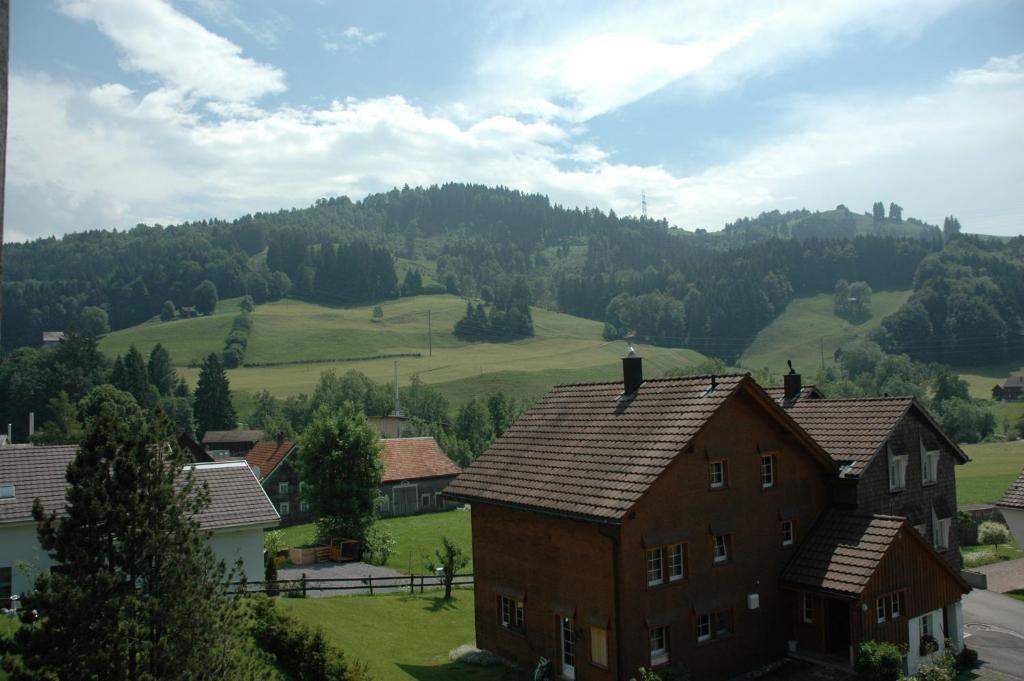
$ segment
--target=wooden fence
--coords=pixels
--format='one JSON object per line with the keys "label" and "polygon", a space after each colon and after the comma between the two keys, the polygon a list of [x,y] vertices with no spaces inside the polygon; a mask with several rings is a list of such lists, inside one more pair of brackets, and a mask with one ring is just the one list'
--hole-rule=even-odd
{"label": "wooden fence", "polygon": [[[333,591],[358,591],[373,595],[377,593],[392,593],[396,592],[415,593],[417,588],[421,594],[425,589],[444,588],[444,578],[435,574],[423,575],[375,576],[339,578],[309,578],[305,572],[299,579],[256,582],[237,582],[231,584],[232,589],[227,593],[250,595],[260,593],[296,598],[306,598],[310,592]],[[472,573],[454,575],[452,587],[472,586],[474,581]]]}

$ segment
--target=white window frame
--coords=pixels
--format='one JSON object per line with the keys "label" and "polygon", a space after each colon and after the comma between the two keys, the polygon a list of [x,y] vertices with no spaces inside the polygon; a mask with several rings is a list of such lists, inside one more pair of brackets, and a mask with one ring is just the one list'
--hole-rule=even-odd
{"label": "white window frame", "polygon": [[513,630],[524,630],[524,611],[523,602],[499,594],[500,606],[499,622],[502,627]]}
{"label": "white window frame", "polygon": [[933,542],[934,548],[938,551],[946,551],[949,547],[949,536],[952,523],[952,518],[941,518],[933,517]]}
{"label": "white window frame", "polygon": [[889,492],[905,491],[906,487],[906,476],[908,461],[907,455],[895,455],[892,451],[891,446],[887,445],[888,455]]}
{"label": "white window frame", "polygon": [[770,454],[761,456],[760,470],[761,478],[761,489],[767,489],[775,486],[775,456]]}
{"label": "white window frame", "polygon": [[723,489],[726,485],[726,479],[727,475],[726,470],[727,465],[725,459],[711,461],[709,464],[709,485],[711,489]]}
{"label": "white window frame", "polygon": [[903,591],[898,591],[890,596],[890,619],[894,620],[898,619],[902,616],[903,608]]}
{"label": "white window frame", "polygon": [[683,544],[674,544],[667,547],[668,578],[670,582],[679,581],[685,578],[685,554]]}
{"label": "white window frame", "polygon": [[[601,668],[608,669],[607,631],[604,627],[590,626],[590,660],[592,664]],[[601,645],[596,645],[599,641]]]}
{"label": "white window frame", "polygon": [[885,597],[877,598],[876,607],[876,622],[880,624],[887,621],[886,601]]}
{"label": "white window frame", "polygon": [[301,499],[299,509],[300,507],[300,512],[304,512],[302,513],[308,512],[309,508],[309,502],[304,499]]}
{"label": "white window frame", "polygon": [[922,437],[920,441],[922,476],[922,485],[931,485],[937,483],[938,473],[938,466],[940,454],[940,450],[927,450]]}
{"label": "white window frame", "polygon": [[648,586],[655,586],[664,583],[664,571],[663,552],[662,547],[656,547],[648,550],[645,552],[646,564],[647,582]]}
{"label": "white window frame", "polygon": [[926,613],[919,618],[920,622],[920,633],[922,638],[925,636],[931,635],[931,617],[932,613]]}
{"label": "white window frame", "polygon": [[730,558],[729,541],[729,534],[714,535],[713,562],[717,564],[728,562]]}
{"label": "white window frame", "polygon": [[282,481],[278,483],[278,494],[285,495],[289,494],[289,481]]}
{"label": "white window frame", "polygon": [[782,546],[792,546],[794,543],[794,538],[795,534],[793,520],[784,520],[782,523]]}
{"label": "white window frame", "polygon": [[287,501],[280,501],[279,504],[279,513],[281,516],[290,515],[290,503]]}
{"label": "white window frame", "polygon": [[[668,648],[668,634],[667,627],[663,626],[651,627],[649,637],[650,643],[651,665],[653,667],[665,664],[669,661]],[[655,647],[659,645],[658,640],[660,639],[660,647]]]}
{"label": "white window frame", "polygon": [[814,607],[813,598],[810,593],[804,592],[803,595],[803,623],[814,623]]}
{"label": "white window frame", "polygon": [[697,616],[697,642],[699,643],[709,641],[711,638],[711,614],[702,614]]}

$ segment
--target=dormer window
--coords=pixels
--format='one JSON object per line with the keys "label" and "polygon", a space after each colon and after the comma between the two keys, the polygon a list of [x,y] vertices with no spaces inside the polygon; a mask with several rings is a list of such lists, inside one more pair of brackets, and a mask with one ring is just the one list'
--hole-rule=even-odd
{"label": "dormer window", "polygon": [[923,439],[920,440],[922,479],[922,485],[936,484],[938,475],[938,465],[940,452],[937,450],[927,450]]}
{"label": "dormer window", "polygon": [[15,486],[12,482],[11,484],[0,484],[0,499],[11,499],[15,498]]}
{"label": "dormer window", "polygon": [[890,492],[895,492],[905,490],[906,486],[906,475],[908,460],[907,455],[895,455],[891,447],[887,445],[889,469],[889,486]]}

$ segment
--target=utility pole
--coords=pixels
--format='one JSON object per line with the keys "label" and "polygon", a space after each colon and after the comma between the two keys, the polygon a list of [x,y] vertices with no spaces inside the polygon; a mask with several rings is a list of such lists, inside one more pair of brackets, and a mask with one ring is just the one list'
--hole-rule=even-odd
{"label": "utility pole", "polygon": [[825,371],[824,347],[824,340],[823,335],[820,340],[821,356],[821,370],[823,376]]}
{"label": "utility pole", "polygon": [[431,320],[431,312],[428,308],[428,357],[432,357],[432,343]]}
{"label": "utility pole", "polygon": [[3,303],[3,242],[4,224],[3,220],[7,137],[9,41],[9,0],[0,0],[0,321],[2,321]]}

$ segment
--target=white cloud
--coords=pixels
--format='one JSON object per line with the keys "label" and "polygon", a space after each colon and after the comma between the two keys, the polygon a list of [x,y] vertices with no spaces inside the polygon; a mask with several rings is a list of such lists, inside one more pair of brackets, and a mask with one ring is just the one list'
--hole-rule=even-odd
{"label": "white cloud", "polygon": [[381,32],[369,32],[358,26],[349,26],[339,34],[335,35],[322,31],[320,33],[323,48],[329,52],[335,52],[343,48],[348,51],[353,52],[364,47],[371,47],[381,40],[385,34]]}
{"label": "white cloud", "polygon": [[1018,84],[1024,83],[1024,54],[1017,54],[1006,57],[991,57],[983,67],[978,69],[961,69],[952,74],[951,82],[967,85],[987,86],[992,85],[998,86]]}
{"label": "white cloud", "polygon": [[60,0],[59,7],[67,16],[83,21],[91,21],[118,46],[123,55],[122,66],[127,69],[147,72],[159,77],[173,89],[200,97],[233,101],[246,101],[285,90],[284,73],[278,69],[241,56],[241,48],[221,36],[215,34],[160,0]]}

